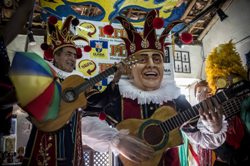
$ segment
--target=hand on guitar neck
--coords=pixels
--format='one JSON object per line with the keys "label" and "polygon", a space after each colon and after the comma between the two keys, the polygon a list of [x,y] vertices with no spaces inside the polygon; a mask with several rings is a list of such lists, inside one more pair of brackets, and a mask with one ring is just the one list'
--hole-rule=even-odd
{"label": "hand on guitar neck", "polygon": [[222,119],[223,111],[221,105],[220,106],[217,100],[210,101],[214,98],[209,98],[207,99],[202,101],[201,103],[202,107],[200,107],[198,111],[199,111],[200,117],[202,121],[202,122],[210,132],[214,133],[218,133],[221,129],[222,127],[222,123],[223,117]]}
{"label": "hand on guitar neck", "polygon": [[126,70],[125,67],[127,66],[125,65],[121,62],[119,63],[115,63],[115,65],[117,69],[115,73],[114,72],[114,77],[112,81],[114,83],[120,82],[119,81],[120,79],[122,74],[125,74]]}

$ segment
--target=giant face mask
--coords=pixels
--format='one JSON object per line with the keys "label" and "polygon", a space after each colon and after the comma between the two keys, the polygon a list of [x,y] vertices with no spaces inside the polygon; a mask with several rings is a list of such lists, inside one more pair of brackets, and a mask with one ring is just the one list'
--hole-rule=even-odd
{"label": "giant face mask", "polygon": [[163,62],[163,57],[160,51],[153,50],[147,51],[149,50],[146,51],[140,51],[136,53],[136,56],[139,56],[141,60],[141,61],[134,66],[131,70],[132,80],[133,78],[133,84],[140,89],[148,91],[159,89],[162,81],[164,69]]}

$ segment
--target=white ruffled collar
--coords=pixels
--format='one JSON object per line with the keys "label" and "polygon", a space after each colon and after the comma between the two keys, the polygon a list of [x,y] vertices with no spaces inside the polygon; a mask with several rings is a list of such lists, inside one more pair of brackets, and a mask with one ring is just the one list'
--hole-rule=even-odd
{"label": "white ruffled collar", "polygon": [[130,80],[121,79],[119,82],[119,88],[120,92],[123,97],[132,99],[133,100],[137,99],[138,100],[138,104],[149,104],[150,102],[158,104],[163,104],[163,102],[171,101],[172,100],[177,98],[180,94],[180,88],[176,87],[175,81],[168,81],[165,79],[163,79],[161,86],[159,89],[152,91],[144,91],[134,86]]}
{"label": "white ruffled collar", "polygon": [[58,68],[52,64],[53,63],[48,62],[49,66],[56,72],[58,77],[62,79],[64,79],[71,75],[76,75],[83,76],[81,72],[74,70],[71,72],[66,72]]}

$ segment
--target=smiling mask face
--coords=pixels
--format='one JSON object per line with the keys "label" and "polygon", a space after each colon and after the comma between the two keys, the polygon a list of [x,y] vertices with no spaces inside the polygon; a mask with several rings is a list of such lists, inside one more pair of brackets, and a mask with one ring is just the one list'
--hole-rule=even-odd
{"label": "smiling mask face", "polygon": [[162,81],[164,69],[163,62],[163,57],[160,51],[153,51],[155,50],[150,51],[146,50],[148,51],[142,51],[137,53],[136,56],[139,56],[140,60],[141,59],[139,63],[138,63],[131,69],[131,73],[133,81],[133,84],[138,88],[147,91],[151,91],[160,88],[161,83]]}

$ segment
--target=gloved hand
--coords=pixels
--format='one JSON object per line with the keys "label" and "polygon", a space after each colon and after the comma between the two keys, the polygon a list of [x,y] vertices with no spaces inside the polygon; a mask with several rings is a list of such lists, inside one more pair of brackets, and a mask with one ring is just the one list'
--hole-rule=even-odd
{"label": "gloved hand", "polygon": [[211,98],[208,99],[201,102],[202,106],[203,107],[199,109],[199,112],[202,122],[210,132],[214,133],[218,133],[222,128],[222,124],[223,118],[222,119],[223,112],[222,108],[216,100],[213,100],[214,105],[212,104],[211,99]]}
{"label": "gloved hand", "polygon": [[136,137],[122,133],[121,131],[120,133],[116,135],[112,142],[113,146],[118,149],[117,150],[117,151],[126,158],[134,162],[139,163],[143,161],[149,160],[152,156],[153,158],[154,149],[145,143],[140,139]]}

